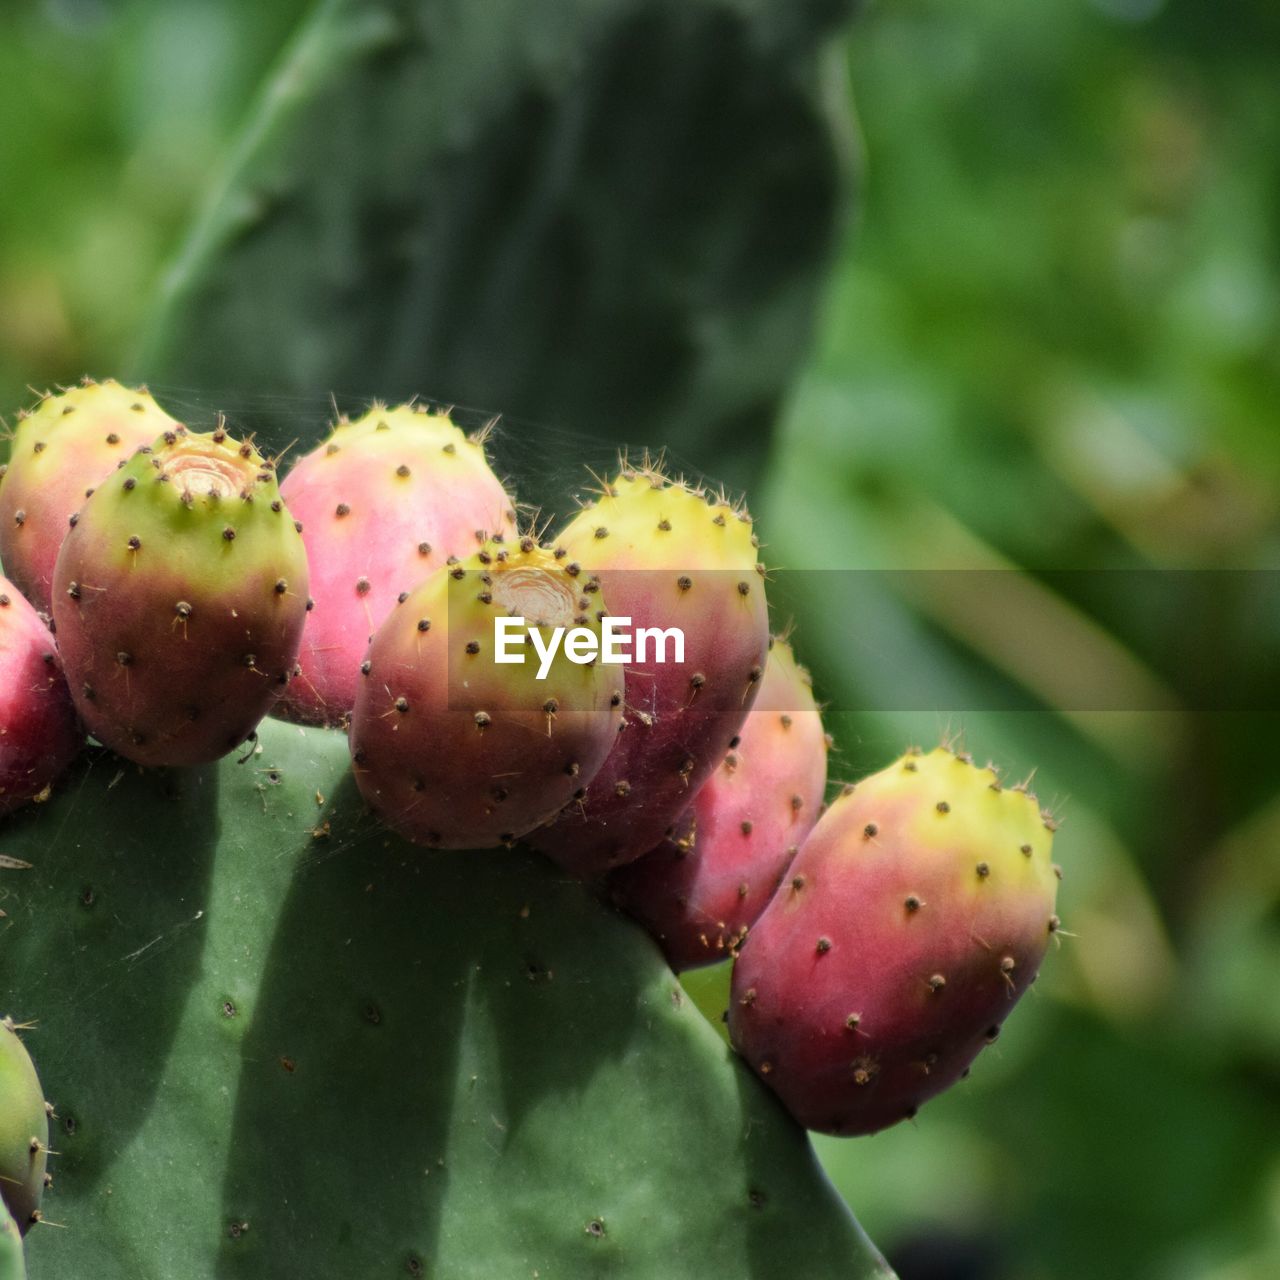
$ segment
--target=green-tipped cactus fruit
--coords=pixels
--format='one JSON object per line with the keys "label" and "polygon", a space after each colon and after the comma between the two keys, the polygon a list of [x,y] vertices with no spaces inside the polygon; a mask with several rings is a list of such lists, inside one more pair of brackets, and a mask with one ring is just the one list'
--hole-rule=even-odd
{"label": "green-tipped cactus fruit", "polygon": [[243,742],[287,686],[297,654],[308,597],[307,561],[299,530],[282,503],[272,467],[250,444],[235,441],[222,429],[201,436],[177,429],[137,453],[95,491],[63,545],[55,571],[54,615],[59,645],[73,699],[91,734],[124,756],[143,765],[193,764],[215,759]]}
{"label": "green-tipped cactus fruit", "polygon": [[[552,817],[590,786],[622,727],[623,667],[571,661],[568,640],[545,660],[527,641],[534,626],[547,646],[554,628],[582,629],[599,640],[604,599],[565,568],[555,555],[526,538],[513,550],[495,542],[458,566],[439,569],[395,607],[370,644],[352,719],[350,740],[357,781],[371,808],[395,830],[416,843],[443,848],[481,848],[510,843]],[[528,620],[504,645],[498,638],[499,621],[511,617]],[[512,648],[528,661],[499,661]]]}
{"label": "green-tipped cactus fruit", "polygon": [[771,647],[760,692],[737,741],[681,819],[679,836],[611,874],[607,883],[612,899],[650,931],[676,972],[720,961],[736,948],[769,901],[802,842],[818,819],[827,780],[827,742],[807,671],[796,663],[789,645],[776,639]]}
{"label": "green-tipped cactus fruit", "polygon": [[654,644],[627,665],[625,729],[584,801],[570,806],[555,823],[535,835],[531,842],[572,873],[589,880],[650,851],[675,831],[678,819],[721,761],[750,709],[763,674],[768,645],[768,610],[750,517],[726,501],[667,478],[655,469],[624,467],[617,479],[573,520],[558,540],[569,567],[599,579],[613,615],[632,618],[632,628],[678,629],[684,637],[684,661],[673,661],[674,644]]}
{"label": "green-tipped cactus fruit", "polygon": [[735,963],[728,1025],[734,1045],[802,1125],[833,1134],[868,1134],[915,1115],[919,1106],[961,1078],[1035,977],[1054,931],[1057,872],[1050,859],[1054,823],[1024,789],[1002,787],[996,772],[941,747],[927,754],[910,753],[837,799],[802,846],[786,880],[752,929]]}
{"label": "green-tipped cactus fruit", "polygon": [[391,409],[377,405],[356,421],[339,423],[328,439],[296,464],[282,482],[281,492],[294,517],[301,521],[311,568],[312,611],[307,616],[299,657],[299,672],[275,710],[277,715],[309,724],[341,724],[350,717],[359,683],[359,669],[371,637],[401,596],[450,559],[474,554],[489,536],[515,536],[513,503],[487,462],[482,435],[470,439],[443,413],[409,404]]}
{"label": "green-tipped cactus fruit", "polygon": [[53,637],[36,612],[5,577],[0,577],[0,816],[41,795],[74,759],[84,741],[63,675]]}
{"label": "green-tipped cactus fruit", "polygon": [[45,1185],[48,1144],[48,1115],[45,1100],[35,1068],[11,1017],[6,1016],[0,1020],[0,1196],[21,1233],[39,1220],[41,1202]]}
{"label": "green-tipped cactus fruit", "polygon": [[75,516],[90,492],[137,449],[178,424],[156,404],[146,389],[133,389],[109,380],[99,383],[88,381],[54,395],[45,395],[33,409],[19,414],[8,467],[0,467],[0,558],[6,573],[39,611],[50,613],[53,575],[59,549]]}
{"label": "green-tipped cactus fruit", "polygon": [[25,1280],[26,1275],[21,1233],[4,1203],[0,1199],[0,1280]]}

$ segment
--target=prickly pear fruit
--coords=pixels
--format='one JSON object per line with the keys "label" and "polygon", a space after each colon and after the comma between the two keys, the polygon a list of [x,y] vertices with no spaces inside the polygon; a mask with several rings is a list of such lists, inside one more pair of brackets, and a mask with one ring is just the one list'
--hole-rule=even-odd
{"label": "prickly pear fruit", "polygon": [[8,579],[0,576],[0,816],[41,795],[74,759],[84,741],[58,658],[53,637],[36,612]]}
{"label": "prickly pear fruit", "polygon": [[653,467],[624,465],[618,478],[568,525],[558,541],[569,569],[599,580],[614,616],[632,618],[632,628],[680,628],[684,638],[684,662],[673,661],[675,645],[652,645],[640,656],[627,664],[625,729],[584,801],[570,806],[555,823],[535,833],[529,841],[571,873],[590,880],[649,851],[674,832],[679,817],[720,762],[751,707],[763,675],[768,643],[768,609],[749,515],[722,498],[672,480]]}
{"label": "prickly pear fruit", "polygon": [[300,672],[275,710],[277,715],[309,724],[343,724],[351,714],[369,639],[402,594],[452,557],[473,555],[489,535],[514,536],[515,518],[511,500],[486,461],[483,437],[468,438],[444,412],[408,405],[390,409],[377,405],[356,421],[339,423],[327,441],[297,463],[282,482],[282,495],[295,517],[302,521],[311,570],[313,608],[306,621],[299,658]]}
{"label": "prickly pear fruit", "polygon": [[0,1020],[0,1196],[22,1234],[38,1219],[44,1189],[48,1146],[48,1115],[43,1093],[31,1058],[18,1035],[15,1022],[7,1016]]}
{"label": "prickly pear fruit", "polygon": [[550,552],[525,537],[516,549],[495,542],[459,565],[438,570],[396,606],[372,639],[352,717],[350,738],[356,779],[367,802],[384,821],[407,839],[435,848],[481,848],[510,843],[551,817],[591,785],[622,724],[623,676],[621,665],[574,663],[562,647],[539,679],[544,664],[523,640],[530,628],[516,632],[529,661],[498,663],[497,617],[524,618],[546,638],[554,627],[585,628],[599,640],[601,625],[595,611],[606,607],[598,591],[587,592]]}
{"label": "prickly pear fruit", "polygon": [[145,389],[131,389],[109,379],[99,384],[87,379],[83,384],[45,397],[31,410],[19,414],[8,465],[0,468],[0,559],[8,576],[39,611],[50,614],[54,564],[71,522],[91,491],[136,450],[177,425]]}
{"label": "prickly pear fruit", "polygon": [[976,768],[968,757],[940,748],[924,755],[910,753],[836,800],[804,843],[790,868],[789,876],[753,927],[735,963],[728,1023],[733,1044],[802,1125],[833,1134],[868,1134],[915,1115],[917,1107],[961,1078],[1036,975],[1050,937],[1055,931],[1056,870],[1050,859],[1054,823],[1022,788],[1003,788],[993,768]]}
{"label": "prickly pear fruit", "polygon": [[74,701],[91,734],[122,755],[143,765],[188,765],[216,759],[244,741],[286,686],[296,658],[307,603],[308,566],[300,533],[280,497],[272,467],[251,444],[235,441],[221,428],[210,434],[167,433],[99,485],[64,544],[55,569],[54,613],[60,650]]}
{"label": "prickly pear fruit", "polygon": [[25,1280],[26,1274],[21,1235],[17,1226],[3,1201],[0,1199],[0,1280]]}
{"label": "prickly pear fruit", "polygon": [[680,821],[680,833],[645,856],[610,873],[607,886],[614,901],[649,930],[676,972],[720,961],[732,952],[768,903],[799,846],[817,821],[826,786],[827,742],[807,671],[798,665],[786,641],[774,639],[759,694],[738,739]]}

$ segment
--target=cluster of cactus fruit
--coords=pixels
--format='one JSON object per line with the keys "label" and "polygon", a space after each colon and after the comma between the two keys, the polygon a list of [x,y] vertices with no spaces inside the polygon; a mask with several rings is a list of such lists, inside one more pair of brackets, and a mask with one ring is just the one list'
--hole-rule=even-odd
{"label": "cluster of cactus fruit", "polygon": [[[214,760],[246,744],[265,715],[348,732],[354,777],[368,807],[393,831],[430,851],[527,843],[641,923],[677,972],[733,957],[729,1031],[734,1047],[802,1126],[834,1134],[866,1134],[900,1121],[963,1075],[1035,976],[1057,923],[1052,821],[1028,791],[948,747],[908,754],[825,803],[829,744],[808,676],[783,636],[771,638],[765,577],[750,519],[741,504],[629,461],[545,544],[488,465],[483,434],[469,438],[444,411],[379,405],[347,422],[278,481],[277,462],[219,426],[204,434],[186,429],[141,389],[85,381],[20,414],[0,484],[0,770],[0,814],[45,799],[90,736],[139,767],[186,766]],[[20,1232],[41,1218],[49,1110],[13,1020],[0,1025],[0,1194]],[[620,664],[572,652],[575,632],[589,655],[604,655],[610,618],[653,640]]]}

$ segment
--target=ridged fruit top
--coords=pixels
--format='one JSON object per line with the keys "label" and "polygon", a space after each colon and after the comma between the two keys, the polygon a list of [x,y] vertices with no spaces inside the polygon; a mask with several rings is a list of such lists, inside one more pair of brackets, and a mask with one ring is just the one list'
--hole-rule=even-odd
{"label": "ridged fruit top", "polygon": [[1051,859],[1054,822],[1022,787],[1004,787],[995,771],[942,747],[927,754],[910,753],[836,799],[801,848],[783,885],[753,927],[735,965],[729,1027],[736,1046],[803,1125],[832,1133],[866,1133],[914,1115],[919,1105],[961,1077],[1034,978],[1058,921],[1053,913],[1058,876]]}
{"label": "ridged fruit top", "polygon": [[18,416],[9,461],[0,471],[0,558],[6,573],[35,606],[46,613],[50,612],[54,565],[70,521],[93,489],[136,450],[177,425],[145,389],[128,388],[110,379],[100,383],[87,380],[82,384],[42,398],[36,406]]}
{"label": "ridged fruit top", "polygon": [[586,799],[531,839],[537,847],[574,874],[590,880],[653,849],[674,830],[678,818],[721,760],[755,700],[768,647],[768,609],[749,515],[719,494],[693,489],[653,468],[624,466],[619,477],[569,524],[558,541],[568,566],[600,580],[612,614],[632,618],[632,628],[675,628],[684,636],[684,661],[657,661],[657,647],[627,666],[626,727]]}
{"label": "ridged fruit top", "polygon": [[752,522],[745,509],[730,502],[725,494],[688,486],[653,467],[624,467],[618,476],[568,524],[557,542],[570,557],[593,569],[626,570],[680,569],[687,572],[716,571],[747,574],[757,572],[757,551]]}
{"label": "ridged fruit top", "polygon": [[827,778],[827,741],[808,675],[784,640],[773,640],[760,691],[736,741],[679,822],[678,833],[649,854],[611,873],[608,883],[612,899],[650,930],[676,972],[721,961],[738,945],[770,899],[800,845],[819,818]]}
{"label": "ridged fruit top", "polygon": [[[599,612],[608,606],[596,586],[570,573],[552,552],[525,538],[514,548],[495,542],[467,560],[433,574],[394,608],[371,642],[351,724],[351,744],[357,782],[369,805],[403,836],[432,847],[479,848],[510,843],[585,794],[617,736],[621,722],[624,678],[621,665],[570,661],[564,643],[544,667],[533,644],[522,642],[534,626],[549,644],[551,628],[581,629],[600,640]],[[525,662],[498,662],[497,622],[506,617],[525,618],[529,627],[517,629],[507,652],[524,653]]]}
{"label": "ridged fruit top", "polygon": [[192,764],[217,758],[243,741],[287,684],[296,659],[308,593],[307,560],[300,533],[281,499],[272,467],[251,444],[236,441],[221,429],[209,434],[166,433],[97,488],[65,542],[55,570],[54,612],[59,644],[73,698],[91,733],[115,750],[141,764]]}
{"label": "ridged fruit top", "polygon": [[340,423],[325,442],[299,461],[282,482],[282,492],[291,510],[302,523],[312,569],[311,592],[315,605],[307,620],[299,660],[302,675],[289,689],[276,713],[307,723],[342,724],[354,705],[360,665],[370,638],[402,594],[449,560],[474,554],[490,535],[515,536],[514,504],[487,463],[482,435],[471,439],[444,413],[413,404],[394,408],[376,406],[356,421]]}
{"label": "ridged fruit top", "polygon": [[13,1020],[6,1016],[0,1020],[0,1195],[21,1232],[25,1233],[38,1213],[44,1189],[48,1143],[48,1120],[44,1096],[32,1061],[17,1033]]}
{"label": "ridged fruit top", "polygon": [[52,635],[34,609],[6,578],[0,577],[0,816],[33,798],[38,798],[75,757],[84,741],[65,680]]}

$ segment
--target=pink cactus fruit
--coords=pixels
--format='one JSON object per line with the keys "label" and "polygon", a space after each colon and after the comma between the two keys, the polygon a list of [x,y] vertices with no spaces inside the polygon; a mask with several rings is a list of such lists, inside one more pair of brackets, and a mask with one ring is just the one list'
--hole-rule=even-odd
{"label": "pink cactus fruit", "polygon": [[122,755],[143,765],[188,765],[214,760],[243,742],[285,688],[296,659],[307,602],[307,560],[300,533],[281,499],[272,467],[251,444],[237,442],[221,428],[209,435],[170,431],[136,454],[97,488],[62,547],[55,571],[54,619],[72,699],[93,736]]}
{"label": "pink cactus fruit", "polygon": [[0,816],[34,799],[41,798],[77,755],[84,740],[64,677],[52,635],[36,612],[9,580],[0,576]]}
{"label": "pink cactus fruit", "polygon": [[731,740],[738,734],[758,692],[768,648],[768,615],[763,576],[749,514],[720,496],[671,479],[654,466],[624,466],[618,477],[567,526],[559,540],[568,570],[600,583],[613,615],[631,618],[635,636],[641,628],[682,633],[685,660],[675,662],[676,644],[654,643],[626,665],[626,726],[587,795],[529,841],[572,874],[590,880],[645,854],[675,832],[678,819],[722,760]]}
{"label": "pink cactus fruit", "polygon": [[735,962],[728,1024],[734,1046],[806,1128],[833,1134],[868,1134],[915,1115],[920,1105],[961,1078],[1033,980],[1059,923],[1054,911],[1058,875],[1050,859],[1054,823],[1023,788],[1003,788],[994,768],[976,768],[968,758],[941,747],[927,754],[910,753],[837,799],[802,846],[784,883],[753,927]]}
{"label": "pink cactus fruit", "polygon": [[[600,640],[600,593],[588,593],[555,555],[526,536],[514,546],[495,541],[465,561],[437,570],[399,603],[376,632],[368,652],[351,721],[350,737],[355,776],[363,796],[378,816],[405,838],[433,848],[485,848],[513,842],[582,796],[612,747],[622,722],[623,674],[621,666],[570,661],[563,646],[545,668],[525,638],[533,626],[545,637],[556,627],[584,628]],[[498,662],[497,618],[525,618],[516,648],[526,650],[526,663]]]}
{"label": "pink cactus fruit", "polygon": [[177,425],[145,389],[128,388],[110,379],[100,383],[87,380],[81,385],[43,396],[34,408],[19,414],[8,464],[0,469],[0,559],[8,576],[33,605],[47,616],[51,613],[53,571],[60,547],[87,494],[139,448]]}
{"label": "pink cactus fruit", "polygon": [[776,638],[771,646],[759,695],[730,751],[681,819],[679,834],[645,856],[610,873],[607,886],[614,901],[649,930],[676,972],[720,961],[733,952],[768,903],[800,845],[819,818],[827,777],[827,741],[807,670],[797,664],[789,644]]}
{"label": "pink cactus fruit", "polygon": [[449,560],[474,554],[489,535],[515,535],[514,505],[486,461],[483,434],[468,438],[446,413],[411,404],[390,409],[377,405],[357,420],[339,422],[328,439],[294,466],[282,483],[283,498],[301,523],[311,566],[312,609],[306,621],[299,660],[300,671],[276,709],[276,715],[308,724],[344,724],[350,717],[360,680],[359,670],[371,637],[400,597]]}

